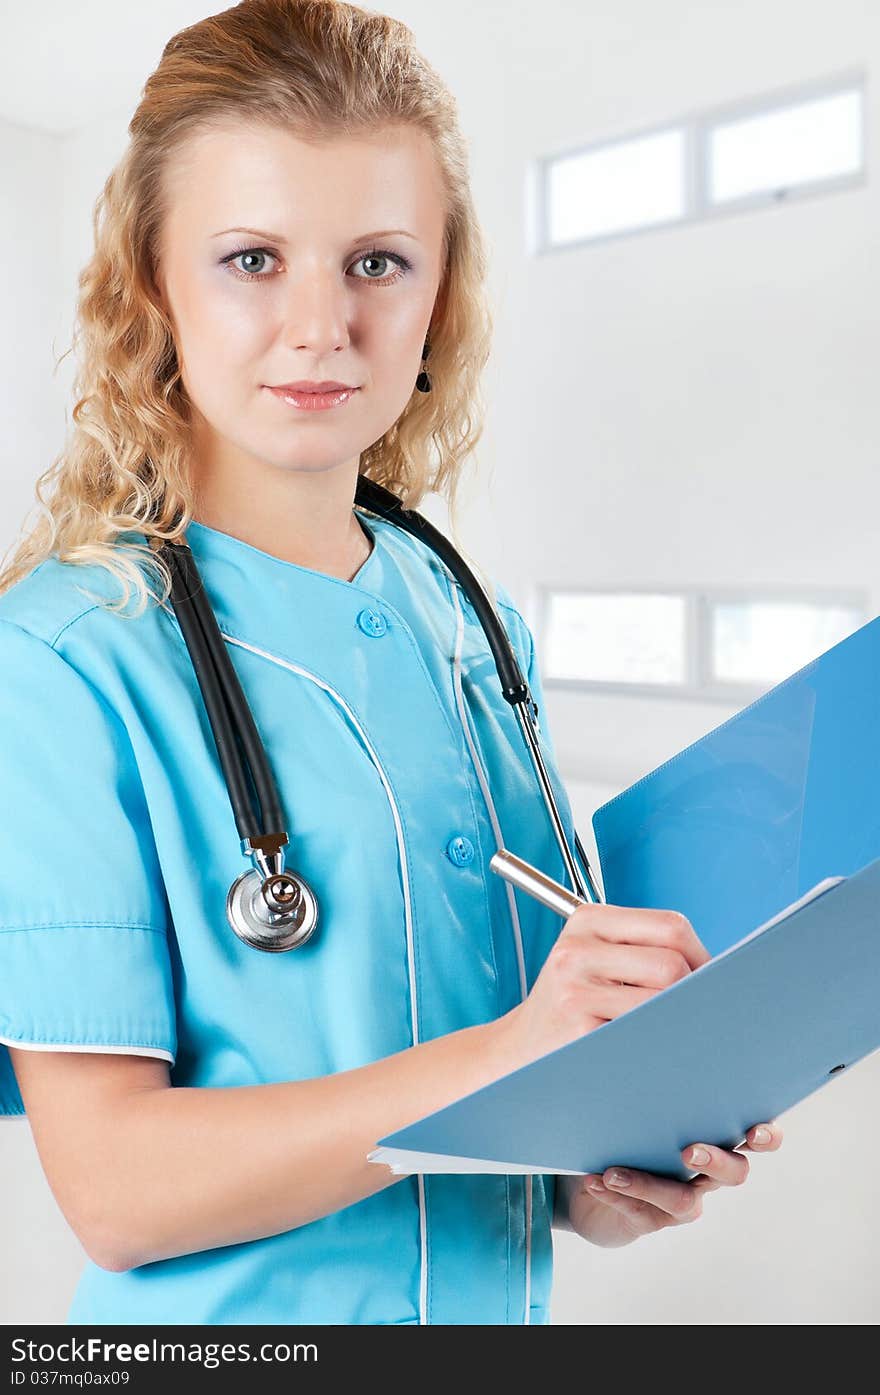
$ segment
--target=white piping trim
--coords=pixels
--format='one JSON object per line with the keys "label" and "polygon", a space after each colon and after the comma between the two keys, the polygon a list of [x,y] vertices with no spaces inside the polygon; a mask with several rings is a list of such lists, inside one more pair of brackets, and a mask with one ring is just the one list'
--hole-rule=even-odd
{"label": "white piping trim", "polygon": [[20,1041],[0,1035],[0,1044],[32,1050],[53,1052],[69,1051],[81,1053],[105,1053],[130,1054],[160,1058],[174,1064],[175,1059],[166,1049],[133,1046],[69,1043],[51,1043]]}
{"label": "white piping trim", "polygon": [[[459,715],[475,770],[485,800],[498,850],[505,846],[499,821],[487,778],[478,755],[470,726],[463,694],[461,676],[461,653],[463,633],[463,616],[457,593],[457,584],[452,578],[450,588],[456,611],[457,619],[453,672],[455,694]],[[524,1325],[530,1325],[531,1284],[532,1193],[533,1187],[531,1174],[526,1177],[525,1190],[526,1215],[525,1219],[526,1237]],[[513,885],[505,879],[504,883],[513,927],[519,975],[521,999],[525,1000],[528,991],[521,931]]]}
{"label": "white piping trim", "polygon": [[[411,1027],[414,1046],[420,1043],[416,988],[412,920],[406,852],[400,816],[389,782],[376,752],[359,722],[342,696],[326,682],[301,666],[227,634],[221,630],[223,639],[280,666],[306,677],[329,694],[344,710],[358,731],[382,781],[394,820],[401,870],[404,901],[410,997]],[[424,1176],[419,1172],[418,1177],[420,1241],[420,1270],[419,1325],[427,1324],[427,1263],[426,1218]]]}

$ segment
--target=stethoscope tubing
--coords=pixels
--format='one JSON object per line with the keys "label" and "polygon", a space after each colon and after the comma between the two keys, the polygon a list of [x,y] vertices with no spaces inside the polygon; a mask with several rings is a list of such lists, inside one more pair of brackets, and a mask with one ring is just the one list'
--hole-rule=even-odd
{"label": "stethoscope tubing", "polygon": [[[284,873],[281,849],[288,841],[283,808],[268,757],[187,542],[153,541],[149,544],[167,563],[171,579],[170,600],[191,658],[217,748],[243,852],[254,857],[264,878],[263,889],[275,921],[279,903],[269,894],[270,876],[276,894],[283,876],[300,883],[308,898],[314,895],[300,877]],[[589,893],[568,842],[538,738],[537,709],[505,628],[479,578],[449,540],[417,511],[406,509],[396,494],[359,474],[354,502],[417,537],[439,557],[463,590],[475,612],[493,655],[503,695],[514,709],[565,866],[579,901],[602,901],[602,895],[575,828],[573,841],[589,885]],[[242,925],[234,913],[230,920],[239,935],[258,947],[267,948],[257,924]],[[502,860],[491,868],[505,876],[511,870]],[[518,884],[534,895],[535,882],[527,879]]]}
{"label": "stethoscope tubing", "polygon": [[363,475],[359,475],[355,495],[355,502],[385,518],[424,542],[445,564],[462,587],[476,613],[492,651],[503,693],[507,702],[513,704],[530,698],[529,691],[520,669],[508,635],[479,579],[448,538],[427,519],[416,511],[406,509],[395,494]]}
{"label": "stethoscope tubing", "polygon": [[406,509],[396,495],[365,476],[359,474],[354,501],[388,519],[420,539],[437,554],[460,584],[474,609],[492,651],[504,697],[516,712],[555,835],[569,876],[578,895],[584,899],[603,900],[601,892],[576,830],[574,836],[576,850],[584,869],[590,890],[588,894],[580,871],[568,845],[558,807],[538,742],[535,720],[537,709],[521,671],[506,630],[478,577],[442,532],[416,511]]}
{"label": "stethoscope tubing", "polygon": [[[172,592],[174,608],[190,652],[216,742],[240,839],[253,842],[268,834],[284,830],[284,816],[278,789],[253,717],[188,546],[177,542],[164,548],[175,583]],[[259,815],[255,815],[248,783],[248,767],[259,806]]]}

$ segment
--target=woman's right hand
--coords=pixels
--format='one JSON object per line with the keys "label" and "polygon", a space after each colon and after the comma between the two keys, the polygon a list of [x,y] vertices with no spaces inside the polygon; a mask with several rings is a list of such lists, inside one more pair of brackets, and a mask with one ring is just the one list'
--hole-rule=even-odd
{"label": "woman's right hand", "polygon": [[567,920],[525,1000],[499,1019],[521,1064],[527,1064],[641,1004],[712,958],[684,914],[672,911],[593,903],[577,908]]}

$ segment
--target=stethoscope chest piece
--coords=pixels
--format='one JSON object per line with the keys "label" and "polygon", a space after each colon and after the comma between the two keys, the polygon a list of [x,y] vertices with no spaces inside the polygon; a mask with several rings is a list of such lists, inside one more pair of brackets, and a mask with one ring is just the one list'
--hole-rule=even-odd
{"label": "stethoscope chest piece", "polygon": [[[266,751],[188,543],[153,536],[149,546],[164,558],[171,580],[170,600],[193,664],[210,723],[240,841],[240,853],[253,857],[258,865],[235,878],[227,893],[226,912],[229,925],[242,942],[261,951],[277,952],[298,948],[310,939],[318,922],[318,898],[301,876],[285,870],[282,848],[289,844],[285,814]],[[577,901],[587,900],[587,890],[571,849],[538,738],[537,713],[509,636],[485,587],[452,545],[425,517],[404,507],[395,493],[359,474],[355,503],[402,527],[435,552],[463,590],[483,629],[494,659],[505,700],[514,707]],[[540,898],[549,888],[534,882],[541,872],[513,858],[518,884]],[[575,831],[574,839],[594,900],[603,899]],[[559,903],[560,882],[549,884],[558,901],[548,903],[568,916],[567,887]],[[507,876],[513,864],[492,861],[493,870]]]}
{"label": "stethoscope chest piece", "polygon": [[315,894],[304,880],[285,871],[265,878],[257,868],[240,875],[229,888],[226,906],[227,918],[232,929],[243,942],[262,951],[278,952],[298,948],[312,936],[318,922],[318,906]]}

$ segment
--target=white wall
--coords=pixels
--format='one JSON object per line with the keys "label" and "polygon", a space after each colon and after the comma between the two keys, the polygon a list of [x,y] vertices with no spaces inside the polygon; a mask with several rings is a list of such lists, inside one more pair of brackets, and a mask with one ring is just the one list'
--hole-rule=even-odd
{"label": "white wall", "polygon": [[[878,548],[878,272],[874,255],[880,218],[880,188],[873,163],[867,187],[829,197],[529,259],[521,232],[523,159],[864,64],[868,70],[868,150],[873,161],[880,122],[873,71],[880,54],[880,14],[874,5],[847,1],[834,7],[795,0],[742,0],[737,4],[605,0],[545,7],[497,6],[516,17],[494,35],[504,50],[504,141],[484,154],[481,207],[492,235],[500,302],[491,441],[492,486],[472,512],[468,543],[500,573],[534,619],[534,584],[864,586],[877,611],[880,591]],[[697,1225],[667,1230],[619,1251],[597,1251],[569,1235],[557,1235],[553,1321],[569,1323],[875,1323],[880,1315],[875,1241],[879,1207],[866,1169],[848,1169],[844,1157],[871,1158],[880,1142],[876,1105],[880,1060],[877,1054],[785,1117],[786,1141],[780,1155],[755,1159],[747,1187],[712,1194]],[[588,696],[546,685],[549,717],[584,842],[591,849],[589,818],[596,805],[723,720],[735,709],[718,704]]]}
{"label": "white wall", "polygon": [[[609,2],[550,6],[537,24],[523,5],[511,7],[523,22],[496,36],[512,59],[499,64],[505,95],[505,139],[489,158],[501,166],[481,201],[493,238],[501,304],[492,441],[493,491],[473,517],[473,535],[529,607],[532,583],[865,586],[880,600],[880,572],[875,523],[880,495],[875,460],[880,422],[876,248],[880,187],[873,170],[864,189],[529,259],[521,237],[523,159],[863,64],[870,70],[880,51],[880,11],[850,0],[834,7],[800,0],[746,0],[737,4]],[[554,733],[569,774],[622,787],[732,712],[721,705],[580,696],[558,690],[551,696]],[[873,157],[880,121],[876,85],[868,80],[869,153]]]}
{"label": "white wall", "polygon": [[3,492],[0,502],[0,551],[7,547],[33,501],[33,478],[48,466],[59,448],[58,417],[64,411],[54,374],[57,345],[52,340],[61,334],[60,300],[63,283],[59,265],[59,187],[63,143],[57,138],[8,122],[0,122],[0,224],[4,231],[0,333],[0,416],[4,425],[0,438],[0,480]]}
{"label": "white wall", "polygon": [[[3,311],[0,339],[0,415],[5,427],[0,439],[0,552],[9,547],[26,521],[31,527],[37,516],[32,482],[49,466],[63,444],[66,403],[61,382],[70,359],[56,373],[56,361],[68,346],[69,326],[64,322],[63,301],[72,295],[70,269],[62,266],[64,249],[62,184],[67,170],[64,140],[7,122],[0,122],[0,226],[4,228]],[[0,1119],[0,1229],[6,1261],[0,1273],[0,1322],[62,1322],[83,1261],[83,1250],[61,1215],[43,1175],[26,1119]],[[51,864],[52,849],[46,848],[47,867]]]}
{"label": "white wall", "polygon": [[[538,10],[525,0],[400,2],[384,7],[413,25],[420,47],[453,86],[469,137],[476,197],[491,244],[497,339],[485,386],[492,410],[461,535],[532,617],[535,583],[864,586],[878,609],[880,564],[875,543],[877,412],[878,178],[873,162],[865,189],[533,259],[524,250],[524,164],[533,156],[864,64],[869,70],[869,159],[873,160],[880,117],[871,76],[880,54],[880,13],[862,0],[738,0],[737,5],[691,0],[550,0]],[[708,1196],[703,1220],[607,1253],[557,1234],[556,1323],[846,1323],[878,1320],[877,1204],[870,1164],[880,1142],[875,1110],[880,1060],[873,1056],[791,1113],[781,1154],[755,1160],[748,1186]],[[50,345],[65,349],[76,274],[90,247],[91,204],[124,142],[127,110],[60,140],[0,125],[0,211],[16,235],[4,243],[4,334],[0,336],[3,494],[0,547],[8,545],[30,500],[31,481],[61,446],[66,402],[53,385]],[[590,815],[599,803],[731,714],[731,707],[682,701],[587,697],[547,686],[548,716],[585,845],[592,847]],[[7,1262],[0,1276],[0,1311],[7,1322],[61,1320],[82,1258],[44,1183],[26,1123],[0,1125],[4,1179],[0,1207]],[[96,80],[114,55],[97,52],[89,39]]]}

